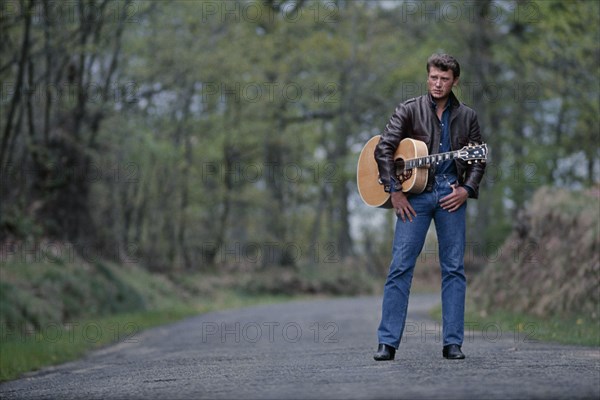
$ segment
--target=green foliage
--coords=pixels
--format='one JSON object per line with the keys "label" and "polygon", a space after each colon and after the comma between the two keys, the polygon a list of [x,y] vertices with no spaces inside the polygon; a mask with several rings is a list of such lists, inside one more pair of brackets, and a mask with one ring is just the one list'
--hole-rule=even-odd
{"label": "green foliage", "polygon": [[[600,6],[592,1],[476,1],[445,8],[444,3],[347,1],[124,2],[120,13],[111,12],[115,2],[82,0],[77,2],[13,2],[3,19],[2,82],[8,82],[1,104],[0,164],[3,188],[0,204],[0,244],[25,238],[32,241],[59,238],[117,264],[134,260],[146,269],[175,275],[223,269],[257,273],[277,266],[309,276],[311,266],[325,261],[323,249],[333,252],[339,271],[361,265],[370,277],[386,274],[394,217],[381,210],[367,210],[358,197],[354,180],[358,152],[367,139],[382,131],[397,103],[425,92],[425,61],[434,52],[452,52],[463,65],[457,96],[475,109],[491,154],[479,201],[469,202],[469,242],[483,249],[498,248],[511,232],[513,221],[540,186],[591,187],[597,182],[600,154],[597,146]],[[77,286],[80,272],[56,265],[57,273],[35,272],[30,289],[65,298],[60,313],[73,314],[72,305],[90,293],[98,297],[109,284],[114,297],[89,308],[105,312],[148,307],[141,285],[130,281],[123,287],[109,272],[115,268],[102,262],[92,266],[97,282],[87,289]],[[21,315],[22,303],[35,304],[40,320],[56,313],[29,296],[16,300],[8,315]],[[46,9],[59,10],[73,10],[73,14],[44,18]],[[108,11],[97,18],[79,14],[80,9]],[[72,280],[51,275],[71,271]],[[53,93],[56,87],[72,91]]]}
{"label": "green foliage", "polygon": [[319,265],[304,266],[300,272],[295,272],[279,268],[271,268],[255,273],[242,276],[238,285],[241,292],[253,295],[265,294],[294,296],[310,294],[318,295],[323,294],[338,296],[347,296],[368,295],[376,292],[380,283],[375,279],[361,266],[348,264],[344,265],[332,264],[323,264]]}
{"label": "green foliage", "polygon": [[[597,321],[584,314],[578,314],[567,317],[561,317],[556,315],[541,317],[525,313],[508,310],[496,310],[490,313],[483,310],[474,303],[472,299],[468,299],[465,317],[465,324],[468,330],[477,331],[489,329],[489,332],[502,332],[503,336],[511,338],[514,342],[516,348],[522,343],[532,343],[545,341],[586,346],[600,346],[600,326]],[[431,311],[430,315],[437,320],[441,321],[441,306]]]}
{"label": "green foliage", "polygon": [[167,308],[179,304],[184,297],[172,282],[164,277],[150,274],[138,265],[132,264],[117,265],[95,260],[88,262],[79,258],[70,259],[73,253],[66,250],[60,258],[47,254],[35,260],[4,262],[0,268],[2,279],[0,295],[0,326],[22,331],[42,329],[49,324],[62,323],[80,319],[117,313],[134,312]]}
{"label": "green foliage", "polygon": [[[534,3],[531,7],[487,2],[465,6],[458,21],[442,13],[437,16],[417,12],[410,17],[402,7],[384,10],[363,1],[337,5],[332,15],[324,3],[309,3],[294,21],[263,3],[258,5],[262,18],[225,18],[217,13],[191,18],[202,10],[192,3],[160,4],[150,16],[153,41],[149,45],[146,30],[131,30],[125,45],[153,60],[129,71],[132,80],[160,85],[160,91],[144,98],[149,105],[129,109],[127,118],[145,144],[138,156],[124,154],[120,162],[138,162],[144,174],[149,176],[141,185],[148,190],[142,212],[158,209],[166,212],[141,225],[142,248],[164,267],[183,262],[180,252],[188,252],[194,268],[203,268],[203,264],[229,262],[218,257],[226,244],[293,243],[306,246],[332,240],[341,256],[347,257],[347,245],[358,251],[360,238],[345,237],[350,217],[361,220],[362,208],[346,209],[355,198],[354,169],[358,148],[371,134],[380,132],[397,102],[424,92],[424,61],[434,50],[455,53],[464,66],[459,96],[479,112],[484,135],[491,147],[490,174],[484,182],[481,199],[470,219],[475,237],[485,239],[481,246],[502,242],[511,229],[511,219],[538,186],[560,180],[590,181],[589,174],[579,175],[573,167],[557,162],[580,151],[562,144],[575,143],[575,122],[581,120],[571,107],[582,102],[576,94],[590,89],[590,82],[566,79],[564,88],[557,76],[584,76],[597,81],[597,75],[587,74],[584,53],[597,51],[597,44],[588,41],[580,56],[540,51],[548,46],[565,45],[580,37],[576,15],[585,14],[588,19],[598,17],[593,6],[578,1],[556,17],[552,13],[559,3]],[[183,250],[164,238],[183,229]],[[562,119],[554,121],[557,99],[573,99],[562,104]],[[587,160],[594,160],[593,146],[586,146]],[[198,107],[186,106],[185,97],[192,96]],[[217,257],[200,250],[215,245]],[[158,100],[167,94],[175,99],[168,104]],[[188,197],[185,209],[180,208],[185,191]],[[162,151],[149,158],[157,143]],[[381,230],[375,240],[386,244]],[[563,71],[565,65],[576,65],[575,70]],[[282,264],[285,254],[272,262]],[[321,7],[320,18],[313,12]]]}
{"label": "green foliage", "polygon": [[171,322],[197,313],[196,308],[181,306],[168,310],[139,312],[92,319],[76,320],[66,324],[48,324],[36,332],[21,332],[3,325],[0,340],[2,356],[0,360],[0,381],[14,379],[25,373],[45,366],[58,364],[75,359],[83,355],[88,351],[113,342],[124,342],[136,340],[141,330],[154,326]]}

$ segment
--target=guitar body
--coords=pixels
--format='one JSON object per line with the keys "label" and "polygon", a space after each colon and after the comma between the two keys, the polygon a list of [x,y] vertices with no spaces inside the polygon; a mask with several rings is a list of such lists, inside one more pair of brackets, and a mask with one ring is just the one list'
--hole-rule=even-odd
{"label": "guitar body", "polygon": [[[402,191],[415,194],[421,193],[427,185],[429,166],[440,162],[457,159],[463,160],[469,164],[481,162],[485,163],[487,159],[488,149],[486,144],[470,144],[460,149],[448,152],[429,155],[426,144],[422,141],[406,138],[401,141],[394,154],[395,174],[398,181],[402,182]],[[383,208],[392,208],[390,193],[385,192],[379,178],[378,166],[374,156],[375,149],[380,139],[380,134],[371,138],[365,145],[360,154],[357,167],[357,188],[362,199],[368,206]]]}
{"label": "guitar body", "polygon": [[390,195],[384,191],[383,185],[379,184],[379,174],[378,167],[374,155],[375,148],[379,141],[381,135],[376,135],[369,140],[364,146],[359,156],[357,168],[357,183],[358,191],[363,201],[368,205],[372,207],[388,208],[392,208]]}
{"label": "guitar body", "polygon": [[[374,155],[375,148],[380,141],[380,135],[376,135],[367,142],[360,153],[357,168],[357,184],[359,193],[363,201],[369,206],[383,208],[392,208],[390,194],[385,192],[382,184],[379,183],[379,173],[377,164]],[[423,142],[408,138],[401,141],[394,155],[397,165],[403,165],[404,161],[428,155],[427,145]],[[410,193],[421,193],[425,188],[427,184],[428,172],[428,167],[424,166],[407,171],[397,170],[397,175],[409,176],[402,184],[402,191]]]}

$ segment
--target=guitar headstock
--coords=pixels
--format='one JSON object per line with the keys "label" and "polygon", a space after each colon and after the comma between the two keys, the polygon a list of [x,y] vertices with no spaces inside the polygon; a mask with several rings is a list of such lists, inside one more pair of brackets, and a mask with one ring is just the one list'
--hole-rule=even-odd
{"label": "guitar headstock", "polygon": [[472,164],[473,162],[477,163],[478,161],[485,162],[487,158],[488,149],[486,144],[482,143],[483,144],[474,144],[470,143],[469,145],[464,147],[458,151],[458,158],[468,162],[468,164]]}

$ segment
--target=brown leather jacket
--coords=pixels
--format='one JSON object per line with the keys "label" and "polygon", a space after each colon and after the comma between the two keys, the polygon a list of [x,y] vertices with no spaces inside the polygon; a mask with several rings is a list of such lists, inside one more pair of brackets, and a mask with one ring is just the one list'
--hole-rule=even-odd
{"label": "brown leather jacket", "polygon": [[[381,181],[386,187],[392,183],[391,177],[395,170],[393,156],[401,140],[407,137],[427,143],[429,154],[438,153],[432,149],[438,149],[441,135],[441,129],[439,121],[431,105],[432,100],[430,94],[422,96],[408,100],[398,105],[387,125],[375,150],[375,158],[377,162]],[[450,120],[451,150],[458,150],[470,143],[478,144],[482,142],[477,116],[474,110],[459,102],[452,92],[452,108]],[[479,163],[467,164],[464,160],[455,159],[459,183],[473,189],[469,191],[470,197],[478,198],[479,186],[485,170],[485,163]],[[435,167],[429,169],[428,183],[425,191],[431,191],[434,181]]]}

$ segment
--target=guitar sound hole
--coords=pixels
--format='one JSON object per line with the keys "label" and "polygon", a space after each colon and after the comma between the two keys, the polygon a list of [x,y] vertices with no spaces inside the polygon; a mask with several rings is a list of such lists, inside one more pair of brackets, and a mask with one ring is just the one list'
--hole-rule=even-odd
{"label": "guitar sound hole", "polygon": [[402,158],[398,158],[394,160],[395,170],[396,176],[401,176],[403,173],[404,175],[405,164],[404,160]]}

